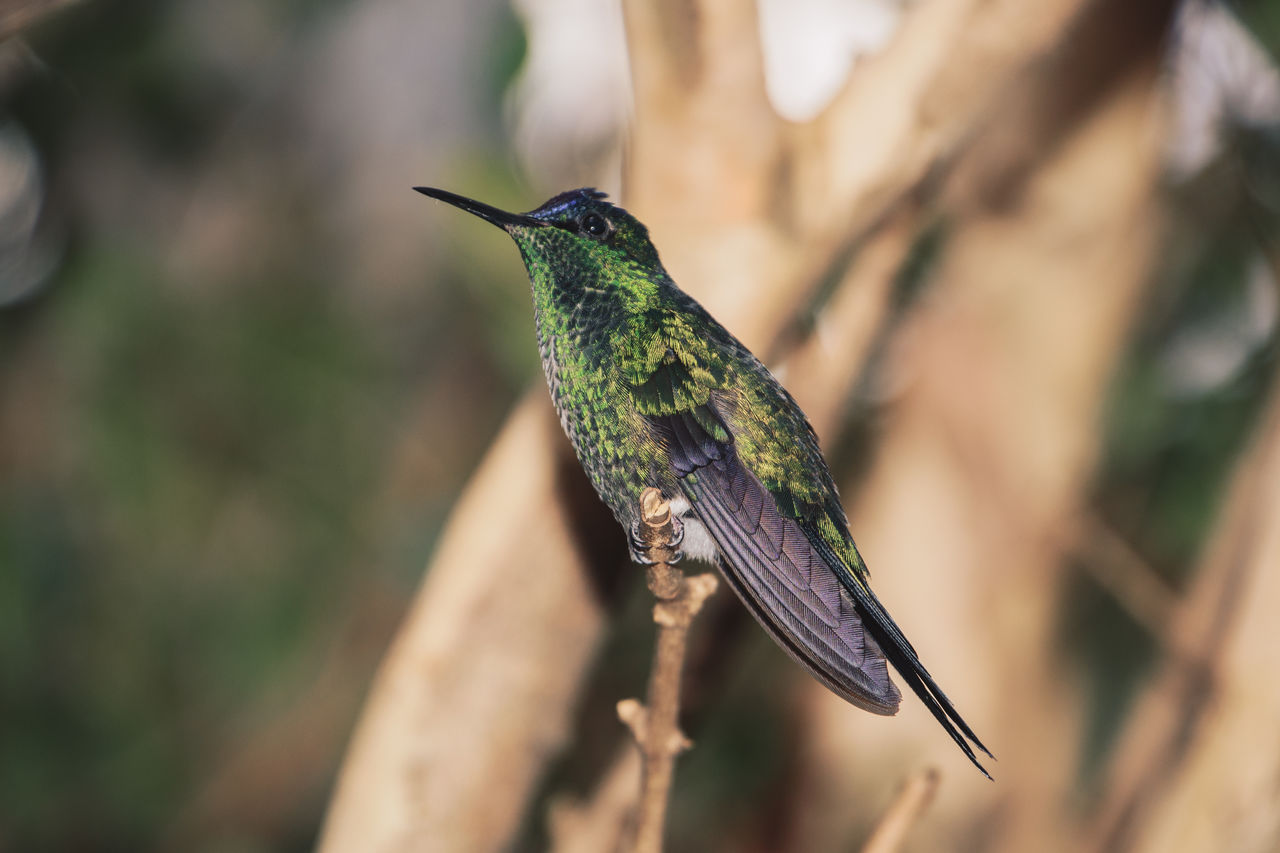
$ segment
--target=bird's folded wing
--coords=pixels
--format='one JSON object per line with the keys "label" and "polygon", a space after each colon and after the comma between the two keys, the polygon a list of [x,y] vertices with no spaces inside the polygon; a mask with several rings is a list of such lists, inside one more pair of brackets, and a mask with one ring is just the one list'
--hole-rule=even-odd
{"label": "bird's folded wing", "polygon": [[742,461],[716,396],[730,386],[705,363],[690,367],[670,350],[631,386],[637,408],[649,422],[694,510],[719,548],[721,570],[737,594],[779,644],[829,688],[853,704],[879,714],[894,714],[901,696],[887,674],[889,661],[975,766],[988,777],[972,746],[990,754],[920,662],[918,655],[855,568],[862,563],[843,558],[821,534],[780,509],[779,500]]}
{"label": "bird's folded wing", "polygon": [[732,442],[714,439],[703,423],[717,415],[704,406],[700,416],[691,411],[649,417],[666,444],[674,468],[693,509],[721,551],[721,569],[731,586],[774,639],[794,658],[839,695],[857,706],[878,714],[895,714],[901,696],[888,675],[885,657],[865,628],[850,596],[796,522],[780,512],[774,498],[755,475],[741,463]]}

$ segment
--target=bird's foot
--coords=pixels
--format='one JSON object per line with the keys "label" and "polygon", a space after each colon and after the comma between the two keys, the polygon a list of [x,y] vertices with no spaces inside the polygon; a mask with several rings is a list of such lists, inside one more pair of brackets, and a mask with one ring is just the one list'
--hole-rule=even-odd
{"label": "bird's foot", "polygon": [[[684,525],[680,518],[673,515],[671,519],[672,533],[670,538],[665,544],[652,546],[646,543],[641,530],[641,523],[638,521],[631,524],[628,531],[628,542],[631,559],[635,562],[645,566],[651,566],[661,562],[676,564],[683,558],[683,551],[679,550],[679,545],[683,542],[685,530]],[[670,552],[669,558],[662,560],[656,559],[650,555],[655,548],[662,548]]]}

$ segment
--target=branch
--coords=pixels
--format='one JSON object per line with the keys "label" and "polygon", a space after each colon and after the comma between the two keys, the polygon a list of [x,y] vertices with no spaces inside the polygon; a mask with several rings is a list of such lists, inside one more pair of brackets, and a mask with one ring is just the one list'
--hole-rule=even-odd
{"label": "branch", "polygon": [[[510,418],[450,517],[424,583],[373,684],[323,829],[320,851],[408,850],[429,842],[437,849],[498,850],[510,842],[530,789],[571,731],[573,706],[584,670],[590,665],[605,617],[600,596],[603,580],[592,573],[612,558],[593,551],[585,513],[603,508],[591,496],[581,509],[570,504],[574,487],[590,488],[563,456],[568,449],[544,390],[535,388]],[[529,582],[513,590],[512,566],[520,566]]]}
{"label": "branch", "polygon": [[642,778],[633,851],[637,853],[661,853],[666,812],[676,756],[691,745],[678,728],[679,692],[689,627],[706,600],[718,588],[718,579],[711,573],[684,579],[682,571],[670,562],[674,558],[672,518],[669,505],[657,489],[650,487],[641,496],[642,523],[640,533],[648,555],[655,561],[647,571],[648,587],[658,600],[654,610],[654,620],[659,627],[653,666],[649,682],[647,707],[632,698],[618,703],[618,715],[631,730],[640,752],[642,763]]}
{"label": "branch", "polygon": [[932,801],[938,787],[940,775],[936,768],[928,767],[910,776],[874,829],[862,849],[862,853],[894,853],[900,848],[907,833]]}
{"label": "branch", "polygon": [[1047,0],[1032,6],[1017,0],[949,0],[912,5],[896,37],[882,53],[860,62],[841,93],[814,122],[794,128],[794,205],[799,233],[824,232],[836,221],[848,231],[861,234],[935,171],[957,157],[989,121],[1012,87],[1059,48],[1088,0]]}

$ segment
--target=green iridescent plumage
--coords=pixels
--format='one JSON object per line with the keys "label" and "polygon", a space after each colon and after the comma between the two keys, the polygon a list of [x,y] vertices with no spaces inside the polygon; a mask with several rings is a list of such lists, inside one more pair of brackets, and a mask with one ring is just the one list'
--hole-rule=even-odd
{"label": "green iridescent plumage", "polygon": [[596,490],[625,529],[635,529],[642,489],[656,485],[675,506],[687,533],[685,550],[715,561],[741,599],[780,645],[837,694],[874,713],[894,714],[901,697],[886,673],[890,662],[979,769],[970,742],[990,755],[940,690],[874,594],[813,430],[796,402],[752,354],[668,277],[642,223],[592,190],[564,192],[528,214],[511,214],[441,190],[419,188],[423,193],[461,207],[505,229],[517,243],[531,278],[538,340],[549,388],[564,428]]}

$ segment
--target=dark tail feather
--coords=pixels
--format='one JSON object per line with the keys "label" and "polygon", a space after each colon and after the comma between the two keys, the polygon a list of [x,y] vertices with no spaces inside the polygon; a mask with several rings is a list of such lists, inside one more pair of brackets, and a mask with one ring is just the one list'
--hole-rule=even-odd
{"label": "dark tail feather", "polygon": [[864,614],[866,630],[874,639],[889,662],[971,761],[989,779],[993,778],[979,761],[969,741],[986,755],[994,760],[993,756],[963,719],[923,665],[914,649],[879,601],[869,590],[857,589],[857,584],[846,584],[855,588],[850,590]]}

